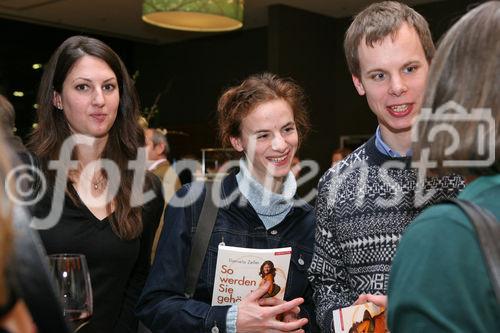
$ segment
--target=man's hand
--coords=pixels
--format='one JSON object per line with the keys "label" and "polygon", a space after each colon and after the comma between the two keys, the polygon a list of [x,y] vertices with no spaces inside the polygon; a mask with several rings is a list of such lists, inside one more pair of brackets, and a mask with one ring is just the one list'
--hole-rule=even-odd
{"label": "man's hand", "polygon": [[357,305],[362,304],[367,302],[371,302],[378,306],[386,308],[387,306],[387,296],[385,295],[362,294],[361,294],[358,298],[353,305]]}
{"label": "man's hand", "polygon": [[[238,311],[236,327],[238,333],[248,333],[259,332],[272,333],[285,332],[304,333],[301,327],[307,324],[308,320],[305,318],[297,319],[296,314],[299,311],[298,306],[304,302],[304,298],[299,298],[286,302],[275,299],[261,300],[261,297],[266,294],[270,284],[269,280],[264,284],[244,298],[238,305]],[[282,315],[288,321],[282,322],[275,318]],[[291,313],[296,313],[294,319]]]}

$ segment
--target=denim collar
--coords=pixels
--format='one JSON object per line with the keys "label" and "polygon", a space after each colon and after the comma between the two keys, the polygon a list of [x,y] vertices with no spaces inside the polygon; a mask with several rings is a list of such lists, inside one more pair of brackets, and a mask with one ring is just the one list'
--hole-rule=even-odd
{"label": "denim collar", "polygon": [[240,171],[236,176],[239,190],[247,199],[256,212],[266,228],[269,229],[281,223],[294,205],[293,197],[296,192],[297,186],[295,178],[291,172],[286,176],[283,186],[283,191],[281,194],[270,191],[252,177],[245,160],[241,158],[240,163]]}
{"label": "denim collar", "polygon": [[[380,126],[378,126],[376,131],[375,138],[375,144],[378,151],[387,156],[393,157],[394,158],[398,158],[403,157],[401,154],[394,150],[389,147],[383,140],[381,134]],[[411,157],[412,155],[412,149],[409,149],[406,155],[406,157]]]}

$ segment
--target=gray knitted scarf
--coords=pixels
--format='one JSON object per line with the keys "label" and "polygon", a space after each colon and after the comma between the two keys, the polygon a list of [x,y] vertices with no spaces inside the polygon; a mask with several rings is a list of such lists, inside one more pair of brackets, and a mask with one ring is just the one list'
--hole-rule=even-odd
{"label": "gray knitted scarf", "polygon": [[293,197],[296,193],[297,185],[295,178],[292,172],[288,173],[283,184],[283,189],[282,193],[275,193],[267,189],[252,176],[248,168],[247,162],[243,159],[240,159],[240,170],[236,177],[239,189],[257,213],[267,230],[272,228],[282,222],[293,206]]}

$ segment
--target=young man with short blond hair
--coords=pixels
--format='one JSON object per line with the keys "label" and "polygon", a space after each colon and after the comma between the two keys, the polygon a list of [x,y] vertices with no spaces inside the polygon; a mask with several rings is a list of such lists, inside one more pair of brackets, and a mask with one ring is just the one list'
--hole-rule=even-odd
{"label": "young man with short blond hair", "polygon": [[331,332],[332,311],[367,299],[377,302],[385,297],[372,297],[386,294],[390,268],[399,239],[405,229],[422,208],[448,197],[453,197],[464,184],[459,176],[427,179],[424,188],[435,190],[433,196],[422,201],[417,199],[417,172],[411,168],[411,126],[421,107],[430,62],[435,50],[427,23],[423,17],[411,8],[399,2],[386,1],[371,5],[357,15],[346,33],[344,46],[354,85],[359,95],[366,96],[369,107],[376,116],[379,124],[374,136],[339,163],[327,171],[320,181],[316,209],[317,220],[314,255],[309,271],[309,278],[313,285],[318,323],[324,332]]}

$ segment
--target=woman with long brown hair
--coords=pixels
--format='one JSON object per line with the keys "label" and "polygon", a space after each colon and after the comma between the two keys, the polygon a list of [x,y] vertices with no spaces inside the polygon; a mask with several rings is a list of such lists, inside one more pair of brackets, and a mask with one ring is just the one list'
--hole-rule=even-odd
{"label": "woman with long brown hair", "polygon": [[269,285],[266,295],[263,297],[272,297],[277,295],[280,291],[281,287],[275,284],[276,269],[273,262],[269,260],[265,260],[262,264],[260,268],[259,274],[262,278],[258,286],[263,286],[267,281]]}
{"label": "woman with long brown hair", "polygon": [[[133,82],[118,55],[107,45],[96,39],[80,36],[73,36],[64,41],[53,54],[43,74],[38,95],[38,126],[30,138],[29,147],[38,159],[49,189],[36,205],[34,211],[35,216],[41,219],[47,216],[58,205],[63,205],[58,218],[50,223],[48,230],[40,230],[41,237],[48,253],[80,253],[85,255],[89,265],[94,301],[93,318],[80,332],[127,332],[136,330],[137,322],[133,313],[133,308],[147,276],[152,242],[162,212],[163,202],[159,181],[148,175],[143,189],[144,180],[134,183],[134,170],[129,167],[137,159],[138,148],[144,146],[143,132],[137,121],[139,117],[139,105]],[[67,176],[61,182],[50,161],[58,161],[64,165]],[[154,199],[143,205],[143,191],[154,190]],[[68,144],[71,148],[72,165],[62,157]],[[57,197],[59,185],[64,189],[63,204]]]}

